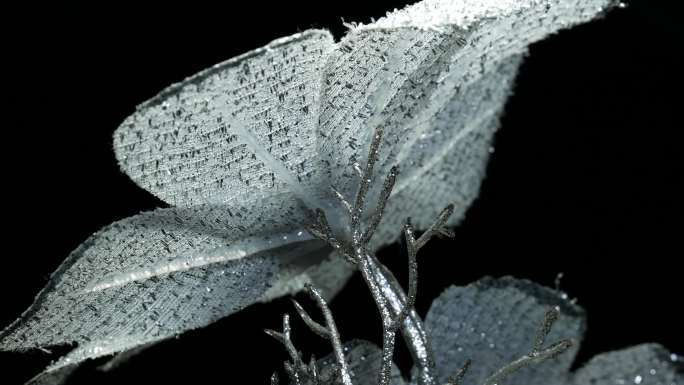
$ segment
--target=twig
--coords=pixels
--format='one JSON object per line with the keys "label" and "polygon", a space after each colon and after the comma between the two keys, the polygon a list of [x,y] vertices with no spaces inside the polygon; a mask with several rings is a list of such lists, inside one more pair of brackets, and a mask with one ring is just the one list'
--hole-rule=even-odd
{"label": "twig", "polygon": [[301,385],[301,376],[302,372],[306,373],[306,367],[303,363],[299,354],[291,340],[291,328],[288,314],[283,314],[283,333],[268,329],[264,329],[265,333],[280,342],[286,349],[293,363],[284,362],[284,366],[292,381],[297,385]]}
{"label": "twig", "polygon": [[348,213],[351,214],[353,213],[353,209],[351,205],[339,191],[333,186],[330,187],[334,195],[337,199],[345,208]]}
{"label": "twig", "polygon": [[371,216],[369,225],[361,239],[361,243],[365,245],[369,243],[378,226],[381,221],[387,201],[388,201],[396,181],[396,178],[398,174],[398,166],[393,166],[388,174],[386,178],[375,210],[372,216]]}
{"label": "twig", "polygon": [[409,219],[403,229],[406,242],[408,261],[408,292],[406,297],[406,301],[401,310],[395,318],[389,329],[397,330],[401,325],[410,311],[414,306],[417,293],[417,281],[418,277],[417,256],[417,251],[418,251],[415,239],[413,235],[413,228],[410,223]]}
{"label": "twig", "polygon": [[553,324],[557,319],[559,315],[559,308],[551,308],[546,314],[535,339],[532,351],[528,354],[521,357],[506,365],[497,371],[484,381],[484,385],[494,385],[499,383],[504,378],[531,364],[537,364],[554,357],[564,352],[572,346],[572,341],[567,339],[562,340],[552,344],[546,348],[542,348],[546,338],[550,331]]}
{"label": "twig", "polygon": [[359,262],[358,268],[368,287],[380,313],[383,327],[383,341],[380,371],[378,375],[378,385],[389,385],[394,349],[396,329],[390,329],[390,324],[392,319],[391,306],[388,300],[382,293],[381,284],[377,281],[373,270],[370,265],[372,262],[370,257],[366,257]]}
{"label": "twig", "polygon": [[533,348],[533,352],[541,350],[546,338],[550,332],[553,325],[557,320],[559,318],[560,312],[559,308],[555,307],[552,307],[545,313],[544,318],[537,333],[534,343]]}
{"label": "twig", "polygon": [[313,385],[317,385],[319,384],[318,371],[316,357],[312,354],[310,359],[309,366],[309,371],[310,377],[313,383]]}
{"label": "twig", "polygon": [[435,236],[454,237],[454,233],[446,227],[446,223],[451,215],[453,214],[454,208],[454,204],[449,204],[441,211],[436,220],[419,238],[416,242],[416,249],[418,250],[421,248],[430,240]]}
{"label": "twig", "polygon": [[307,284],[305,288],[310,297],[314,300],[321,311],[324,317],[326,323],[326,327],[322,326],[311,318],[301,305],[294,301],[293,302],[298,313],[303,320],[315,333],[331,342],[339,369],[341,380],[344,385],[352,385],[351,377],[344,355],[340,337],[331,312],[320,291],[311,285]]}
{"label": "twig", "polygon": [[453,375],[448,379],[446,385],[460,385],[462,381],[463,378],[469,369],[471,365],[471,360],[467,359],[463,366]]}
{"label": "twig", "polygon": [[328,243],[331,247],[339,252],[346,257],[348,261],[355,265],[356,259],[348,246],[342,243],[335,238],[324,211],[318,207],[313,213],[313,218],[314,222],[305,226],[305,229],[313,236]]}
{"label": "twig", "polygon": [[294,366],[289,362],[285,361],[284,364],[284,368],[291,380],[296,385],[303,385],[303,380],[300,375],[300,371]]}

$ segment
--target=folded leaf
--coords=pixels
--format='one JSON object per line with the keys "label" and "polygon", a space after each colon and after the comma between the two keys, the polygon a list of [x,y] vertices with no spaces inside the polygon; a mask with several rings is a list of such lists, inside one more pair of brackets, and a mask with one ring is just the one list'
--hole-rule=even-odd
{"label": "folded leaf", "polygon": [[[354,385],[376,385],[381,365],[382,353],[381,349],[371,342],[360,340],[353,340],[344,344],[345,358],[347,360],[349,369],[352,374],[352,380]],[[320,385],[330,385],[339,384],[339,371],[336,366],[337,361],[333,354],[316,361],[320,372]],[[391,373],[391,378],[390,385],[404,385],[405,383],[397,367],[393,365]]]}
{"label": "folded leaf", "polygon": [[676,355],[669,352],[663,347],[657,344],[644,344],[622,350],[605,353],[592,358],[587,364],[577,371],[570,383],[578,385],[590,384],[595,385],[678,385],[684,383],[684,361]]}
{"label": "folded leaf", "polygon": [[485,170],[490,151],[492,138],[499,125],[499,118],[502,112],[502,102],[510,94],[521,56],[512,56],[501,63],[498,67],[455,95],[430,121],[430,129],[420,135],[412,145],[397,155],[403,171],[387,205],[387,213],[374,241],[378,244],[394,240],[408,212],[415,227],[425,229],[437,214],[439,202],[454,203],[456,208],[450,219],[451,226],[463,218],[473,199],[478,195],[480,184],[485,175]]}
{"label": "folded leaf", "polygon": [[29,380],[25,385],[59,385],[65,382],[73,373],[78,368],[78,364],[68,365],[61,366],[62,359],[58,363],[50,365],[50,367],[43,372]]}
{"label": "folded leaf", "polygon": [[570,350],[553,359],[524,368],[506,379],[506,385],[549,385],[555,379],[566,378],[585,328],[583,310],[566,299],[560,293],[528,281],[508,277],[499,279],[486,278],[464,287],[451,287],[434,300],[426,317],[426,327],[432,339],[439,383],[443,383],[469,359],[473,362],[464,380],[463,385],[480,385],[489,376],[502,367],[531,351],[545,313],[549,308],[559,306],[560,316],[546,339],[548,345],[563,339],[573,339],[575,343]]}
{"label": "folded leaf", "polygon": [[[114,133],[114,148],[121,168],[138,184],[177,208],[158,210],[116,222],[90,238],[67,258],[27,312],[0,334],[0,350],[21,350],[70,343],[78,346],[35,381],[56,381],[84,359],[107,355],[157,341],[193,328],[201,327],[257,301],[263,301],[299,289],[305,280],[323,280],[329,293],[334,293],[350,273],[339,259],[324,260],[330,251],[300,231],[307,208],[321,207],[331,212],[332,227],[341,228],[342,213],[330,196],[330,184],[350,198],[358,181],[352,166],[363,161],[372,131],[380,125],[385,133],[376,175],[382,176],[396,163],[402,169],[374,246],[394,241],[405,216],[412,215],[417,228],[424,227],[446,203],[455,201],[459,207],[451,222],[459,221],[476,195],[482,179],[493,133],[526,46],[559,29],[592,18],[612,0],[495,1],[491,0],[426,0],[371,24],[356,27],[337,45],[328,32],[312,30],[275,41],[265,47],[216,65],[172,86],[140,106]],[[380,182],[370,194],[377,194]]]}
{"label": "folded leaf", "polygon": [[[394,241],[400,232],[395,229],[408,213],[419,228],[425,226],[447,202],[456,201],[459,210],[451,217],[451,224],[458,222],[477,194],[490,148],[491,137],[498,124],[498,117],[507,98],[520,55],[525,53],[528,45],[558,30],[590,19],[612,2],[608,0],[493,1],[477,0],[462,1],[426,0],[388,15],[374,23],[353,28],[330,55],[324,78],[325,89],[321,100],[318,152],[327,167],[326,173],[331,185],[351,197],[358,181],[352,169],[354,163],[363,164],[370,136],[379,125],[384,129],[384,140],[376,175],[384,176],[392,165],[398,164],[401,172],[397,179],[398,190],[390,200],[386,218],[375,243],[381,244]],[[468,90],[476,86],[482,93]],[[464,103],[471,104],[473,108],[462,107]]]}
{"label": "folded leaf", "polygon": [[34,348],[77,343],[77,348],[56,364],[53,369],[77,363],[85,359],[111,354],[177,335],[187,330],[202,327],[258,301],[300,289],[304,282],[320,274],[325,280],[333,276],[347,277],[335,270],[341,262],[330,262],[317,266],[328,257],[329,249],[303,231],[279,232],[277,226],[265,235],[245,230],[239,210],[232,211],[222,206],[200,206],[193,208],[178,208],[162,209],[137,215],[112,224],[92,236],[71,254],[53,275],[47,286],[38,296],[34,304],[16,321],[0,333],[0,349],[7,351],[21,351]]}
{"label": "folded leaf", "polygon": [[288,193],[309,204],[316,198],[307,187],[308,181],[319,168],[315,151],[315,130],[318,119],[320,76],[325,60],[334,43],[328,31],[310,30],[275,41],[264,47],[218,64],[168,88],[138,107],[136,112],[124,121],[114,134],[114,149],[121,168],[138,184],[172,205],[187,206],[199,203],[258,202],[259,198]]}

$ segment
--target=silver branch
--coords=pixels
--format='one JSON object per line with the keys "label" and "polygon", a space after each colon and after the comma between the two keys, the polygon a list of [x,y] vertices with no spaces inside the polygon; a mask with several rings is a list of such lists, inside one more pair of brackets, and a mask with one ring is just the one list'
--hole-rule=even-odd
{"label": "silver branch", "polygon": [[533,347],[531,352],[515,360],[498,370],[484,381],[484,385],[494,385],[500,383],[501,380],[513,373],[531,364],[537,364],[557,356],[565,351],[572,346],[572,341],[567,339],[562,340],[554,343],[543,349],[543,345],[555,321],[558,319],[560,312],[558,307],[554,307],[547,311],[541,325],[534,342]]}
{"label": "silver branch", "polygon": [[[316,288],[311,285],[307,285],[306,288],[309,295],[316,303],[323,315],[326,323],[325,327],[313,320],[303,308],[300,304],[293,300],[294,305],[298,313],[302,319],[312,331],[331,342],[340,372],[340,377],[343,385],[352,385],[350,373],[346,363],[340,338],[331,312],[326,302],[320,292]],[[317,377],[314,360],[312,361],[309,372],[313,378]]]}
{"label": "silver branch", "polygon": [[418,383],[422,385],[434,385],[434,362],[422,321],[413,309],[417,291],[417,251],[436,235],[453,236],[446,226],[446,222],[454,209],[452,204],[442,211],[433,225],[420,238],[414,239],[412,226],[408,222],[403,231],[407,241],[409,278],[408,293],[405,293],[391,272],[382,265],[368,249],[368,245],[379,225],[396,180],[399,170],[397,166],[392,167],[385,179],[377,203],[366,228],[362,227],[362,217],[367,204],[367,196],[371,185],[374,167],[378,159],[378,150],[382,141],[383,133],[382,128],[377,128],[374,133],[365,165],[362,170],[357,164],[354,168],[360,179],[353,205],[338,191],[332,188],[334,195],[350,215],[349,222],[350,242],[344,242],[334,234],[324,211],[320,209],[314,210],[312,223],[306,228],[312,235],[326,242],[345,257],[351,263],[356,265],[368,287],[381,315],[383,330],[382,362],[378,383],[382,385],[389,385],[396,333],[400,328],[419,370]]}
{"label": "silver branch", "polygon": [[[436,380],[432,349],[421,319],[414,309],[417,292],[418,270],[417,255],[419,250],[435,237],[453,237],[455,233],[446,227],[448,219],[454,213],[454,205],[447,205],[422,235],[416,238],[409,218],[403,228],[408,258],[408,291],[404,291],[392,273],[369,250],[368,246],[381,221],[399,171],[398,166],[393,166],[386,177],[377,202],[364,230],[362,220],[372,180],[373,170],[378,158],[378,151],[383,135],[382,129],[377,128],[373,136],[365,167],[354,164],[354,169],[360,179],[358,188],[353,204],[332,186],[333,194],[349,216],[349,237],[339,237],[335,235],[323,210],[318,208],[312,212],[311,221],[306,227],[307,231],[315,237],[324,241],[356,267],[367,285],[381,316],[383,332],[381,364],[378,380],[378,385],[389,385],[396,334],[399,330],[412,354],[418,375],[414,382],[420,385],[436,385]],[[546,360],[567,350],[571,345],[570,340],[563,340],[543,348],[546,337],[560,312],[555,307],[547,313],[538,333],[531,352],[498,370],[485,381],[485,385],[494,385],[507,376],[525,366]],[[330,310],[317,289],[307,285],[307,291],[323,313],[326,327],[312,319],[299,303],[294,301],[295,308],[306,325],[315,333],[332,343],[341,381],[345,385],[351,385],[351,377],[344,355],[339,335]],[[291,356],[293,362],[285,362],[285,368],[295,385],[300,385],[304,375],[314,384],[318,383],[318,371],[313,360],[308,366],[303,364],[299,354],[289,340],[289,323],[284,318],[284,333],[267,332],[283,343]],[[463,367],[447,380],[446,385],[460,385],[471,364],[469,359]]]}
{"label": "silver branch", "polygon": [[471,365],[471,361],[469,358],[460,369],[453,375],[448,379],[446,384],[444,385],[460,385],[462,382],[463,378],[467,372]]}

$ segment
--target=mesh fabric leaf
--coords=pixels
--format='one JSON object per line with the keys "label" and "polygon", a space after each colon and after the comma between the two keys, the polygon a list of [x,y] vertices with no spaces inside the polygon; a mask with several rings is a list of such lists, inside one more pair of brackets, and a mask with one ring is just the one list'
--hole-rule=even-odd
{"label": "mesh fabric leaf", "polygon": [[[329,185],[334,185],[349,197],[357,182],[351,171],[351,162],[363,162],[372,130],[380,124],[386,133],[376,174],[383,176],[394,162],[403,170],[374,246],[393,241],[407,213],[420,229],[448,202],[460,205],[451,222],[459,221],[476,195],[484,170],[492,137],[525,47],[554,31],[593,18],[611,0],[437,1],[426,0],[371,24],[354,29],[337,45],[327,32],[313,30],[275,41],[267,46],[212,67],[169,88],[143,104],[114,132],[115,154],[123,171],[141,186],[177,208],[154,211],[114,223],[93,236],[69,256],[28,311],[0,334],[0,350],[19,350],[75,342],[79,347],[52,367],[52,374],[84,359],[114,353],[165,338],[204,325],[248,305],[296,290],[306,278],[323,280],[332,294],[344,282],[350,271],[337,259],[315,271],[327,251],[301,237],[302,243],[293,242],[305,220],[305,208],[324,207],[338,229],[343,214],[330,198]],[[294,246],[311,247],[314,255],[300,251]],[[303,268],[315,268],[303,277]]]}
{"label": "mesh fabric leaf", "polygon": [[541,321],[546,310],[551,306],[559,306],[561,314],[546,339],[546,345],[570,337],[576,344],[568,351],[547,361],[524,368],[503,380],[508,385],[629,385],[675,385],[684,383],[684,366],[678,357],[657,344],[645,344],[618,351],[603,353],[593,358],[578,371],[569,372],[584,332],[584,311],[579,307],[569,302],[564,294],[528,281],[506,277],[498,279],[486,278],[464,287],[451,287],[434,300],[426,318],[426,327],[432,338],[439,380],[443,381],[458,370],[468,358],[473,361],[463,381],[464,385],[482,384],[487,377],[506,364],[530,352]]}
{"label": "mesh fabric leaf", "polygon": [[551,307],[560,306],[561,314],[547,338],[547,345],[566,338],[574,339],[575,344],[570,350],[553,359],[523,369],[506,379],[506,385],[548,385],[552,380],[566,377],[578,348],[584,329],[584,315],[582,309],[570,303],[557,292],[528,281],[508,277],[499,279],[486,278],[464,287],[452,286],[434,300],[426,317],[426,328],[432,337],[439,383],[443,383],[461,367],[467,359],[472,359],[472,364],[464,380],[463,385],[479,385],[498,369],[531,351],[541,322],[546,311]]}
{"label": "mesh fabric leaf", "polygon": [[[381,349],[371,342],[360,340],[353,340],[344,344],[343,347],[353,383],[355,385],[376,385],[381,365],[381,358],[382,353]],[[317,361],[317,366],[320,370],[320,385],[328,385],[339,384],[339,372],[337,369],[334,354],[332,354]],[[397,367],[393,365],[391,373],[391,378],[390,385],[404,385],[405,383]]]}
{"label": "mesh fabric leaf", "polygon": [[644,344],[621,350],[605,353],[592,358],[589,362],[576,372],[570,383],[574,385],[583,385],[587,384],[598,385],[625,385],[629,384],[642,385],[679,385],[684,383],[684,364],[678,356],[672,354],[663,347],[657,344]]}
{"label": "mesh fabric leaf", "polygon": [[320,112],[318,152],[326,166],[325,172],[331,183],[349,197],[358,182],[350,166],[355,162],[363,163],[369,138],[376,126],[384,127],[384,140],[376,175],[384,176],[392,165],[398,164],[402,172],[397,178],[397,188],[389,202],[387,214],[375,241],[377,245],[394,241],[399,233],[397,229],[409,212],[417,228],[425,228],[447,202],[456,202],[457,210],[450,223],[458,223],[477,194],[489,153],[492,137],[515,75],[520,55],[525,53],[528,45],[558,30],[590,19],[612,2],[605,0],[533,0],[511,1],[475,0],[462,1],[426,0],[393,13],[371,24],[359,26],[346,35],[331,54],[324,76],[325,85]]}

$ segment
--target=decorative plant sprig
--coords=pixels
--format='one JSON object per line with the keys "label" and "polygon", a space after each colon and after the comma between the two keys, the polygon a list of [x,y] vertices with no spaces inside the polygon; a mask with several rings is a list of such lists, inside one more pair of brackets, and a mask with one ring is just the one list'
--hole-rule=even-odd
{"label": "decorative plant sprig", "polygon": [[[426,328],[413,307],[417,285],[417,252],[432,235],[450,235],[445,226],[456,225],[477,195],[499,118],[528,45],[566,27],[590,20],[617,3],[612,0],[568,0],[464,1],[424,0],[369,24],[357,24],[337,43],[327,30],[310,30],[277,40],[261,48],[216,65],[166,89],[140,106],[114,131],[114,151],[121,169],[136,183],[170,205],[115,222],[91,236],[64,260],[29,309],[0,333],[1,351],[22,352],[60,345],[76,346],[31,381],[60,384],[84,361],[138,350],[231,315],[249,305],[300,291],[306,283],[315,283],[327,300],[342,288],[354,268],[360,271],[380,311],[383,324],[381,381],[387,383],[396,332],[401,332],[416,364],[418,384],[432,384],[440,367],[436,365]],[[407,292],[373,254],[383,245],[397,241],[400,227],[406,224],[405,212],[413,213],[411,224],[428,232],[414,240],[412,225],[403,227],[409,253],[409,279]],[[377,192],[370,181],[372,174],[387,176]],[[324,369],[310,363],[305,371],[316,374]],[[446,201],[455,203],[433,221]],[[293,361],[291,368],[304,373],[304,365]],[[372,208],[367,207],[368,196],[379,199]],[[376,149],[364,160],[368,146]],[[383,151],[377,151],[382,137]]]}
{"label": "decorative plant sprig", "polygon": [[[417,316],[404,325],[405,318],[413,309],[417,291],[417,252],[434,236],[453,236],[453,232],[446,227],[447,220],[453,211],[453,205],[447,206],[438,216],[435,222],[416,240],[409,219],[404,227],[409,265],[408,295],[400,291],[393,275],[367,249],[374,228],[379,224],[386,202],[391,192],[397,172],[396,166],[391,168],[390,175],[386,178],[369,227],[363,230],[360,220],[367,204],[366,200],[373,178],[373,169],[382,140],[382,131],[378,129],[373,136],[366,164],[361,175],[357,194],[353,206],[339,193],[338,198],[344,207],[349,208],[350,222],[349,234],[334,235],[322,210],[317,210],[312,224],[306,227],[311,234],[328,243],[359,270],[372,295],[380,314],[383,328],[383,339],[381,361],[377,385],[390,385],[396,331],[400,327],[418,330],[424,330],[421,318]],[[485,380],[483,385],[494,385],[526,366],[543,362],[568,350],[572,345],[571,339],[563,339],[544,348],[545,341],[560,314],[560,308],[555,306],[547,310],[535,336],[531,351],[498,369]],[[331,341],[333,348],[341,381],[345,385],[352,385],[351,376],[346,363],[338,332],[330,310],[319,291],[307,284],[307,291],[321,309],[326,321],[326,327],[315,322],[295,300],[295,308],[305,323],[315,333]],[[282,334],[267,329],[268,334],[280,341],[286,348],[292,360],[284,365],[292,383],[302,385],[307,380],[318,385],[317,371],[314,364],[309,367],[305,366],[290,339],[289,317],[285,314]],[[425,334],[405,333],[405,339],[414,357],[433,357],[430,341]],[[423,366],[420,360],[415,361],[420,374],[417,379],[419,384],[438,384],[433,367]],[[458,385],[466,374],[472,362],[468,359],[463,367],[447,380],[446,385]],[[398,304],[392,306],[390,298],[399,298]],[[422,354],[418,349],[426,349]]]}
{"label": "decorative plant sprig", "polygon": [[[517,358],[514,353],[521,348],[511,341],[499,340],[500,350],[512,358],[500,368],[493,368],[493,362],[465,360],[464,364],[458,368],[453,361],[447,361],[445,367],[437,367],[439,374],[451,369],[454,373],[442,380],[443,375],[435,376],[434,383],[448,385],[462,385],[467,378],[469,384],[482,385],[527,385],[531,384],[576,385],[585,384],[608,385],[630,381],[639,384],[679,384],[684,378],[684,366],[677,356],[654,344],[646,344],[624,350],[600,355],[574,373],[567,373],[574,354],[570,350],[575,344],[572,338],[564,338],[545,346],[546,340],[561,317],[561,309],[565,308],[565,318],[559,327],[562,333],[576,334],[581,311],[575,304],[567,300],[563,294],[526,281],[504,278],[496,280],[487,278],[463,288],[452,287],[435,301],[428,317],[434,331],[442,337],[435,346],[443,352],[445,347],[461,339],[459,334],[449,332],[444,325],[463,325],[476,298],[484,299],[499,298],[503,307],[491,306],[504,316],[512,314],[518,305],[528,310],[521,313],[523,323],[512,322],[508,333],[510,340],[516,340],[515,334],[530,337],[527,343],[532,348]],[[378,353],[353,357],[354,349],[349,350],[349,356],[340,358],[341,345],[334,343],[334,360],[324,359],[306,366],[302,364],[299,372],[292,369],[294,364],[287,362],[285,368],[293,385],[315,384],[319,385],[346,384],[384,384],[386,346]],[[315,321],[295,301],[295,307],[310,328],[319,335],[327,336],[331,326],[325,327]],[[548,308],[543,314],[541,322],[536,323],[535,332],[530,334],[531,313],[539,311],[540,303],[557,300],[559,305]],[[521,376],[522,369],[533,365],[544,367],[540,370],[530,371]],[[440,315],[435,320],[434,315],[445,311],[460,315],[447,318]],[[340,363],[348,361],[357,368],[357,375]],[[405,384],[395,372],[393,379],[395,385]],[[488,320],[495,314],[488,309],[483,309]],[[296,351],[289,342],[283,343],[289,352]],[[328,325],[334,324],[326,304],[324,312],[330,315]],[[319,367],[329,375],[323,377],[318,376]],[[492,371],[485,376],[481,376],[483,369]],[[279,336],[283,333],[277,333],[280,341],[290,341]],[[277,377],[274,373],[271,381],[277,383]],[[474,367],[478,373],[468,375]],[[482,352],[472,351],[465,354],[478,354]],[[508,327],[497,324],[502,331]],[[568,357],[562,360],[556,359],[561,355]],[[299,353],[289,354],[294,357],[300,357]],[[377,366],[377,373],[369,371]],[[316,292],[315,288],[309,287],[310,292]],[[366,346],[363,351],[372,352]],[[490,358],[499,358],[498,353]]]}
{"label": "decorative plant sprig", "polygon": [[462,381],[470,367],[472,363],[472,362],[469,358],[465,363],[454,375],[450,376],[446,383],[446,385],[459,385],[463,382]]}
{"label": "decorative plant sprig", "polygon": [[[369,288],[374,300],[380,311],[383,329],[383,356],[382,367],[379,377],[379,385],[389,385],[396,332],[411,311],[415,300],[417,284],[417,251],[434,235],[454,235],[444,226],[453,211],[453,204],[446,207],[438,217],[437,221],[417,240],[413,237],[413,229],[409,223],[405,227],[405,231],[409,260],[409,288],[408,295],[397,291],[398,284],[388,284],[397,281],[369,250],[369,243],[382,218],[387,202],[392,192],[399,169],[394,165],[386,177],[368,226],[364,230],[361,219],[367,207],[367,195],[373,179],[373,170],[378,158],[379,148],[382,142],[383,130],[377,127],[371,141],[365,166],[360,174],[358,190],[353,205],[341,194],[335,193],[339,200],[349,213],[350,221],[348,242],[340,241],[345,238],[334,235],[323,210],[316,210],[314,222],[305,228],[314,236],[326,242],[336,250],[344,255],[348,261],[357,267]],[[414,356],[423,358],[418,362],[426,364],[420,368],[422,373],[420,384],[433,384],[430,373],[431,360],[427,341],[421,331],[423,329],[419,317],[414,317],[407,326],[412,332],[406,334],[409,346]],[[393,303],[392,298],[400,299]]]}
{"label": "decorative plant sprig", "polygon": [[572,346],[572,341],[567,338],[552,344],[544,349],[543,346],[544,342],[551,329],[552,325],[558,318],[560,311],[558,307],[553,307],[546,313],[541,325],[531,352],[511,362],[498,370],[485,380],[484,385],[494,385],[499,384],[501,380],[528,365],[533,364],[540,363],[546,360],[554,357],[566,351]]}

